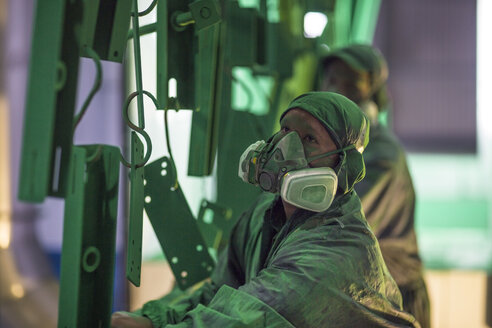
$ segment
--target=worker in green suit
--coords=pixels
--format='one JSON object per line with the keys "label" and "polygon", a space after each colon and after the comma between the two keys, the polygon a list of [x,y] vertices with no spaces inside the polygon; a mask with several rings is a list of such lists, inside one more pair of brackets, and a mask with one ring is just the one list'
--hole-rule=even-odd
{"label": "worker in green suit", "polygon": [[378,113],[388,105],[388,95],[386,87],[388,72],[386,61],[378,49],[368,45],[355,44],[342,48],[336,49],[323,55],[320,64],[320,89],[324,91],[333,91],[344,95],[358,104],[371,121],[371,135],[369,144],[364,153],[366,176],[362,182],[356,185],[355,189],[361,200],[365,215],[379,242],[383,257],[390,272],[402,292],[404,310],[414,315],[423,327],[430,327],[430,306],[422,271],[422,264],[419,256],[414,225],[415,203],[415,194],[410,174],[407,165],[404,149],[392,132],[378,121]]}
{"label": "worker in green suit", "polygon": [[312,92],[294,99],[280,118],[281,129],[266,142],[260,141],[247,148],[240,159],[239,175],[245,182],[253,184],[265,191],[239,219],[232,232],[229,243],[221,254],[209,282],[194,290],[148,302],[136,313],[114,313],[112,320],[112,327],[384,327],[421,327],[414,317],[402,310],[401,295],[396,284],[384,264],[377,240],[368,225],[361,209],[360,199],[354,191],[354,185],[363,179],[365,171],[362,153],[367,145],[369,134],[369,121],[356,104],[339,94],[326,92]]}

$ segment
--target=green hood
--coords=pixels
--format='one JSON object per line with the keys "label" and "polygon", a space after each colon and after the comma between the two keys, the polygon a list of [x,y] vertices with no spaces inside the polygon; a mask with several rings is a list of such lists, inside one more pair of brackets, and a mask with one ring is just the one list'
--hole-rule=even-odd
{"label": "green hood", "polygon": [[294,108],[299,108],[304,110],[312,115],[322,123],[340,150],[354,144],[355,148],[341,152],[340,161],[335,170],[338,176],[338,187],[344,194],[352,190],[355,184],[363,179],[365,175],[365,167],[362,152],[367,145],[369,138],[369,121],[356,104],[345,97],[339,94],[328,92],[311,92],[300,96],[292,101],[282,115],[280,119],[290,110]]}
{"label": "green hood", "polygon": [[340,59],[348,65],[354,70],[367,72],[370,74],[372,99],[376,104],[380,111],[386,109],[389,103],[389,98],[386,82],[388,78],[388,67],[387,62],[381,52],[377,48],[370,45],[362,44],[352,44],[344,47],[327,50],[321,47],[320,56],[321,71],[318,73],[323,74],[325,68],[329,63],[335,59]]}

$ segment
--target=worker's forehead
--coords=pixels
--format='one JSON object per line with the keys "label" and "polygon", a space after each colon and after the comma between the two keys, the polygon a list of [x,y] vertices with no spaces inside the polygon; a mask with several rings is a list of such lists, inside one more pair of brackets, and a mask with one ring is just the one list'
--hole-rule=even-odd
{"label": "worker's forehead", "polygon": [[356,78],[368,73],[367,71],[360,69],[355,68],[351,66],[340,58],[335,58],[325,63],[325,73],[329,75],[336,75],[347,79],[351,79]]}
{"label": "worker's forehead", "polygon": [[323,125],[318,119],[308,112],[300,108],[293,108],[286,113],[281,120],[281,124],[294,124],[299,127],[307,129],[321,132],[326,130]]}

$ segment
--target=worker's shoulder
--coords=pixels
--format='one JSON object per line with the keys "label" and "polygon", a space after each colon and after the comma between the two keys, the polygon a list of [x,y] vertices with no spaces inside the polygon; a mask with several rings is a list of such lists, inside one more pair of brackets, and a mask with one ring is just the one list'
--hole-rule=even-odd
{"label": "worker's shoulder", "polygon": [[364,266],[368,264],[371,258],[375,257],[377,246],[377,241],[370,229],[357,215],[349,214],[337,217],[331,217],[317,216],[308,220],[289,235],[282,246],[289,250],[296,252],[301,252],[307,257],[317,257],[324,263],[320,266],[327,269],[331,268],[334,263],[339,267],[355,267]]}
{"label": "worker's shoulder", "polygon": [[386,162],[390,165],[395,165],[401,161],[406,161],[405,149],[394,133],[390,131],[386,126],[379,125],[374,128],[373,133],[370,133],[369,142],[363,154],[366,165],[371,165],[371,163]]}
{"label": "worker's shoulder", "polygon": [[335,204],[336,207],[327,211],[315,214],[303,223],[299,228],[301,230],[308,230],[314,233],[320,233],[322,237],[326,239],[327,236],[332,236],[336,238],[349,234],[349,235],[358,234],[370,236],[372,234],[365,218],[361,210],[361,206],[359,198],[355,193],[351,192],[351,194],[344,197],[345,199],[342,203]]}

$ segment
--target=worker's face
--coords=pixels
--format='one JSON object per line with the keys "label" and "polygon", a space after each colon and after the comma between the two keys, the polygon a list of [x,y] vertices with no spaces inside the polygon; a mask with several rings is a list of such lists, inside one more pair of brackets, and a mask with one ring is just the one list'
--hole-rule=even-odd
{"label": "worker's face", "polygon": [[[336,145],[323,125],[313,116],[307,112],[298,108],[294,108],[285,115],[280,122],[281,128],[275,138],[277,141],[288,133],[294,131],[298,134],[303,144],[305,155],[307,158],[329,152],[337,149]],[[334,154],[332,155],[318,159],[309,164],[312,167],[331,167],[333,168],[338,164],[339,154]]]}
{"label": "worker's face", "polygon": [[327,91],[339,93],[345,96],[359,105],[370,99],[371,93],[370,73],[363,71],[358,71],[353,69],[340,59],[333,59],[324,69],[321,84],[321,91]]}

